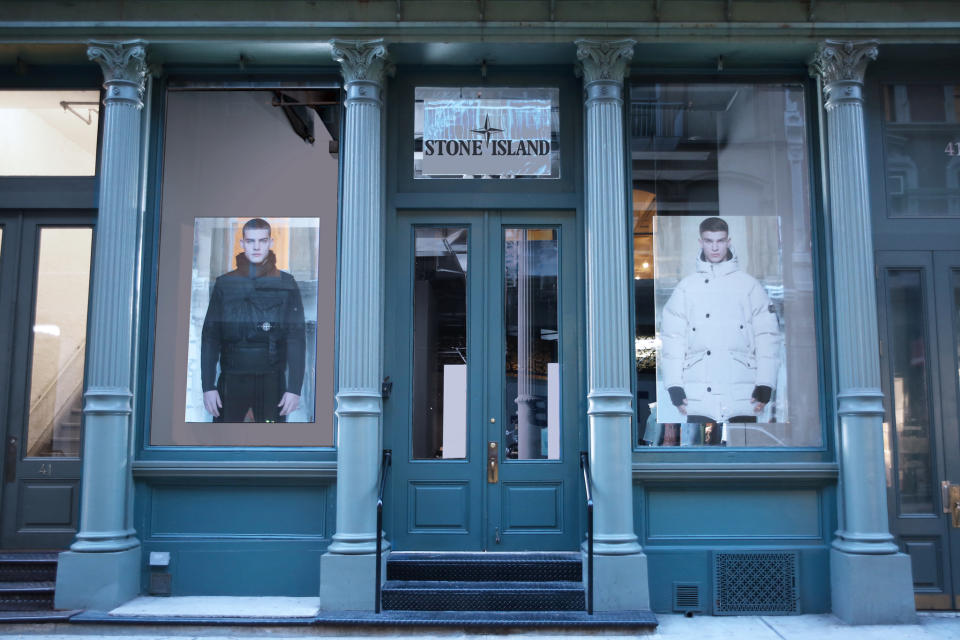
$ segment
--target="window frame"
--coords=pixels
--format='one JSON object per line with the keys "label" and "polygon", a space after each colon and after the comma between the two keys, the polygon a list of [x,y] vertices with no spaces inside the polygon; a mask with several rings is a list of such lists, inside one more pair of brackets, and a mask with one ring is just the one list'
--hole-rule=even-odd
{"label": "window frame", "polygon": [[[150,443],[155,363],[158,281],[167,97],[170,90],[242,91],[248,90],[324,88],[339,89],[339,140],[343,140],[345,113],[343,84],[339,69],[335,67],[314,67],[307,70],[292,69],[251,73],[235,69],[171,67],[160,77],[155,79],[145,95],[145,111],[149,109],[148,131],[149,165],[145,179],[146,203],[142,232],[143,272],[139,318],[140,330],[136,346],[137,376],[135,395],[139,400],[134,412],[135,436],[134,475],[165,477],[172,475],[262,475],[286,477],[305,475],[312,477],[335,474],[337,450],[337,418],[333,415],[333,442],[328,446],[154,445]],[[336,263],[333,392],[335,402],[339,346],[336,336],[340,295],[339,258]],[[339,256],[342,182],[342,154],[337,155],[337,250]]]}
{"label": "window frame", "polygon": [[[639,445],[636,406],[633,413],[631,445],[635,470],[669,478],[670,474],[709,473],[712,467],[720,467],[722,473],[757,475],[757,465],[778,464],[776,477],[782,477],[784,463],[799,465],[795,471],[801,476],[836,477],[835,420],[836,391],[834,380],[830,284],[827,280],[829,255],[824,186],[821,169],[824,165],[820,97],[816,81],[803,70],[792,72],[781,70],[751,70],[734,73],[707,72],[679,74],[675,71],[659,70],[632,73],[625,84],[624,107],[631,104],[631,91],[634,86],[646,83],[774,84],[789,83],[802,85],[804,89],[804,107],[810,211],[811,257],[814,286],[814,324],[818,350],[817,357],[819,402],[817,408],[821,433],[821,445],[814,447],[645,447]],[[626,184],[629,216],[627,221],[630,282],[633,282],[633,180],[629,173],[632,162],[630,147],[629,108],[624,108],[625,164],[628,169]],[[631,332],[636,330],[634,286],[629,293]],[[635,373],[631,378],[631,394],[636,398],[637,389]]]}

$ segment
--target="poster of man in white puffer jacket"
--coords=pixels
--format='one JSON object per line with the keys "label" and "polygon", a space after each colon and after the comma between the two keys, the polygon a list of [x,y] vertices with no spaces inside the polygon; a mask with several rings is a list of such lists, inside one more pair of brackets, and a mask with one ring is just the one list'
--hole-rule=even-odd
{"label": "poster of man in white puffer jacket", "polygon": [[[660,314],[658,378],[669,397],[658,397],[658,423],[680,422],[719,425],[726,423],[747,424],[757,422],[774,395],[780,371],[781,333],[777,310],[762,283],[741,268],[727,221],[718,217],[709,217],[699,222],[699,239],[694,271],[682,278],[672,291]],[[707,444],[720,444],[719,437]]]}

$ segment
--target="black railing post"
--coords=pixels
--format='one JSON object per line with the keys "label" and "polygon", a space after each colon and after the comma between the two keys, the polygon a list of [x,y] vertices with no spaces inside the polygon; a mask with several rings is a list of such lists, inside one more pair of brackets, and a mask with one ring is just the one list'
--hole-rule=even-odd
{"label": "black railing post", "polygon": [[594,505],[592,497],[592,486],[588,454],[585,450],[580,452],[580,465],[582,470],[585,489],[587,514],[587,538],[588,552],[587,575],[587,614],[593,615],[593,575],[594,553],[593,549],[594,539]]}
{"label": "black railing post", "polygon": [[392,458],[392,450],[384,450],[383,452],[380,473],[380,480],[377,504],[376,533],[376,555],[375,578],[375,613],[381,613],[381,584],[382,570],[381,566],[382,552],[382,530],[383,508],[383,496],[388,473],[391,466]]}

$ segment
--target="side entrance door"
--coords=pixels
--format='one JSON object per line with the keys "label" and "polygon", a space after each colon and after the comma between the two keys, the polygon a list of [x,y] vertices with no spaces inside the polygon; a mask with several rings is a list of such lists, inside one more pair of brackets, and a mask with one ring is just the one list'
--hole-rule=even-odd
{"label": "side entrance door", "polygon": [[82,438],[82,398],[85,363],[87,317],[93,240],[93,216],[32,211],[28,213],[0,210],[0,422],[4,445],[0,472],[3,482],[0,498],[0,549],[66,549],[77,532]]}
{"label": "side entrance door", "polygon": [[881,358],[886,408],[885,426],[888,502],[891,530],[902,550],[911,556],[917,607],[921,609],[960,609],[960,411],[957,404],[960,393],[960,251],[880,251],[877,255],[882,350]]}
{"label": "side entrance door", "polygon": [[456,212],[400,213],[388,234],[385,373],[393,381],[392,395],[385,403],[385,445],[394,451],[387,533],[397,550],[465,551],[576,550],[580,539],[581,490],[577,481],[580,444],[578,393],[580,386],[577,265],[578,246],[574,212]]}

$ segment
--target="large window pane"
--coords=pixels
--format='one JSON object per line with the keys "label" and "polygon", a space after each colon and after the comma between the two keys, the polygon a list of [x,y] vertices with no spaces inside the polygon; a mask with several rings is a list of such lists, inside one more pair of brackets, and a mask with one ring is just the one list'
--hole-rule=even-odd
{"label": "large window pane", "polygon": [[929,338],[925,329],[927,319],[920,310],[926,308],[924,300],[923,273],[920,269],[888,269],[886,279],[891,342],[889,359],[891,364],[893,416],[899,487],[900,514],[933,513],[933,480],[931,464],[930,429],[930,400],[928,388],[927,353]]}
{"label": "large window pane", "polygon": [[30,457],[78,457],[80,452],[83,380],[84,371],[92,234],[91,227],[65,228],[47,227],[40,230],[36,293],[32,336],[29,419],[26,455]]}
{"label": "large window pane", "polygon": [[960,84],[897,84],[883,86],[884,106],[884,137],[886,184],[889,217],[929,217],[960,216]]}
{"label": "large window pane", "polygon": [[0,176],[90,176],[95,175],[100,92],[96,90],[84,91],[12,91],[0,91]]}
{"label": "large window pane", "polygon": [[414,240],[415,245],[413,325],[413,405],[412,450],[414,459],[466,459],[468,384],[467,320],[468,229],[464,227],[416,228]]}
{"label": "large window pane", "polygon": [[559,232],[555,229],[505,228],[504,234],[504,321],[506,350],[504,373],[507,459],[560,459],[561,426],[560,416],[559,307]]}
{"label": "large window pane", "polygon": [[711,445],[746,447],[819,446],[822,441],[819,413],[804,96],[802,85],[665,83],[632,86],[630,116],[633,189],[634,276],[638,443],[642,445],[672,447]]}
{"label": "large window pane", "polygon": [[153,446],[328,446],[333,444],[334,324],[337,252],[337,159],[333,142],[338,134],[339,92],[335,89],[219,91],[178,90],[167,93],[164,149],[156,330],[150,441]]}

